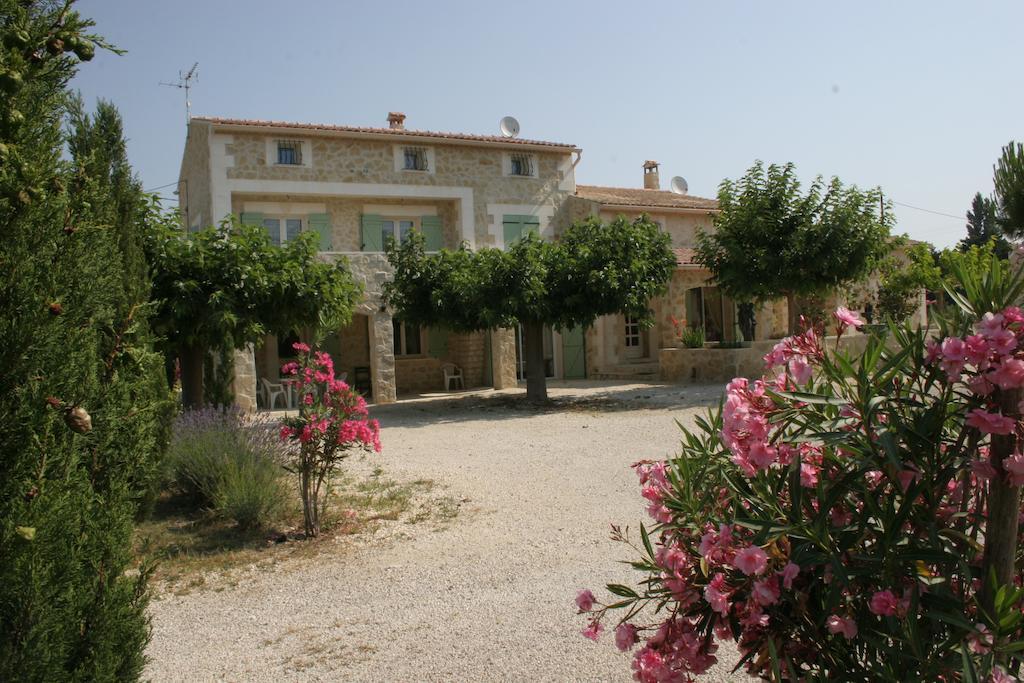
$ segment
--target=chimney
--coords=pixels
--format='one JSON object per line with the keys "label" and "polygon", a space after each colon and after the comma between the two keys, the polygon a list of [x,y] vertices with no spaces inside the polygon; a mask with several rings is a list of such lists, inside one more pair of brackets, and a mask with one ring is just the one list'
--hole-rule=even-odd
{"label": "chimney", "polygon": [[644,173],[644,189],[659,190],[660,186],[659,173],[658,169],[659,165],[657,161],[648,160],[643,163]]}
{"label": "chimney", "polygon": [[390,129],[404,130],[404,122],[406,115],[400,112],[389,112],[387,118]]}

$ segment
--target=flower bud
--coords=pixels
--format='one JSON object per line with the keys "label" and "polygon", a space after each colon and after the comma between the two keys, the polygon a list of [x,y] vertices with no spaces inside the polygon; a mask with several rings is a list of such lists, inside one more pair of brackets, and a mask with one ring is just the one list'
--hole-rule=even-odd
{"label": "flower bud", "polygon": [[79,406],[77,406],[66,411],[64,417],[65,422],[70,429],[79,434],[85,434],[92,430],[92,424],[91,417],[85,409]]}

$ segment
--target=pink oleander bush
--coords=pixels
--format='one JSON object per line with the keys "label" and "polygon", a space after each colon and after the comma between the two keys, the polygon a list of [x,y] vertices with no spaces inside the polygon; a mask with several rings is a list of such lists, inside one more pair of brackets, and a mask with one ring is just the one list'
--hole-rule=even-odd
{"label": "pink oleander bush", "polygon": [[[596,640],[610,630],[619,649],[633,651],[632,671],[638,682],[689,681],[714,666],[719,642],[734,640],[742,657],[737,667],[768,680],[915,681],[1012,681],[1023,651],[1019,521],[1024,458],[1019,446],[1024,378],[1024,314],[1015,305],[1024,290],[1021,275],[1006,277],[996,268],[974,279],[962,272],[961,288],[950,292],[962,308],[940,323],[937,338],[906,326],[890,326],[888,338],[871,335],[861,356],[852,356],[825,342],[821,328],[784,339],[765,358],[769,373],[761,380],[738,378],[728,384],[724,404],[683,431],[682,453],[666,461],[634,464],[653,524],[640,526],[639,538],[613,525],[613,538],[629,544],[637,555],[631,564],[642,576],[636,587],[610,584],[606,603],[582,590],[575,602],[588,621],[583,635]],[[837,337],[862,324],[856,315],[841,308],[835,315]]]}
{"label": "pink oleander bush", "polygon": [[368,418],[366,401],[345,382],[335,378],[332,360],[327,353],[311,350],[307,344],[297,343],[293,345],[298,354],[297,361],[283,365],[282,371],[299,396],[299,415],[281,420],[280,437],[293,444],[288,469],[299,475],[304,514],[304,524],[307,537],[319,536],[322,521],[331,490],[331,476],[343,460],[357,450],[380,452],[381,448],[379,422]]}

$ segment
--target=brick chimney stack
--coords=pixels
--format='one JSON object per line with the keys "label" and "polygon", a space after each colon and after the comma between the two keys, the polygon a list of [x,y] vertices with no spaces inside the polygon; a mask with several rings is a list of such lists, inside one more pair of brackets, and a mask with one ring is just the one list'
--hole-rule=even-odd
{"label": "brick chimney stack", "polygon": [[659,165],[657,161],[648,160],[643,163],[644,173],[644,189],[660,190],[659,170],[658,172]]}
{"label": "brick chimney stack", "polygon": [[393,129],[404,130],[404,122],[406,115],[400,112],[389,112],[387,118],[390,128]]}

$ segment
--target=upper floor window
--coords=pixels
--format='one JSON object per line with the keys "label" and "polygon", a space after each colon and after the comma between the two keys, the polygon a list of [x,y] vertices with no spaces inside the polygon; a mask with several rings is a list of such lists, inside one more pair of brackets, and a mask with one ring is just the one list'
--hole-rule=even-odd
{"label": "upper floor window", "polygon": [[510,163],[509,174],[515,176],[534,176],[534,161],[532,155],[517,153],[510,155]]}
{"label": "upper floor window", "polygon": [[271,241],[275,246],[279,246],[288,241],[293,240],[299,235],[302,230],[302,218],[281,217],[279,218],[263,218],[262,223],[264,228],[270,236]]}
{"label": "upper floor window", "polygon": [[538,177],[538,169],[537,158],[535,154],[520,152],[504,152],[502,156],[502,171],[504,176],[511,177]]}
{"label": "upper floor window", "polygon": [[280,165],[303,165],[302,150],[302,145],[301,141],[291,140],[277,140],[277,159],[276,163]]}
{"label": "upper floor window", "polygon": [[404,166],[404,170],[427,171],[429,168],[427,149],[420,147],[405,147],[403,151]]}
{"label": "upper floor window", "polygon": [[397,144],[393,146],[394,168],[396,172],[412,171],[429,174],[434,174],[436,168],[434,147]]}

